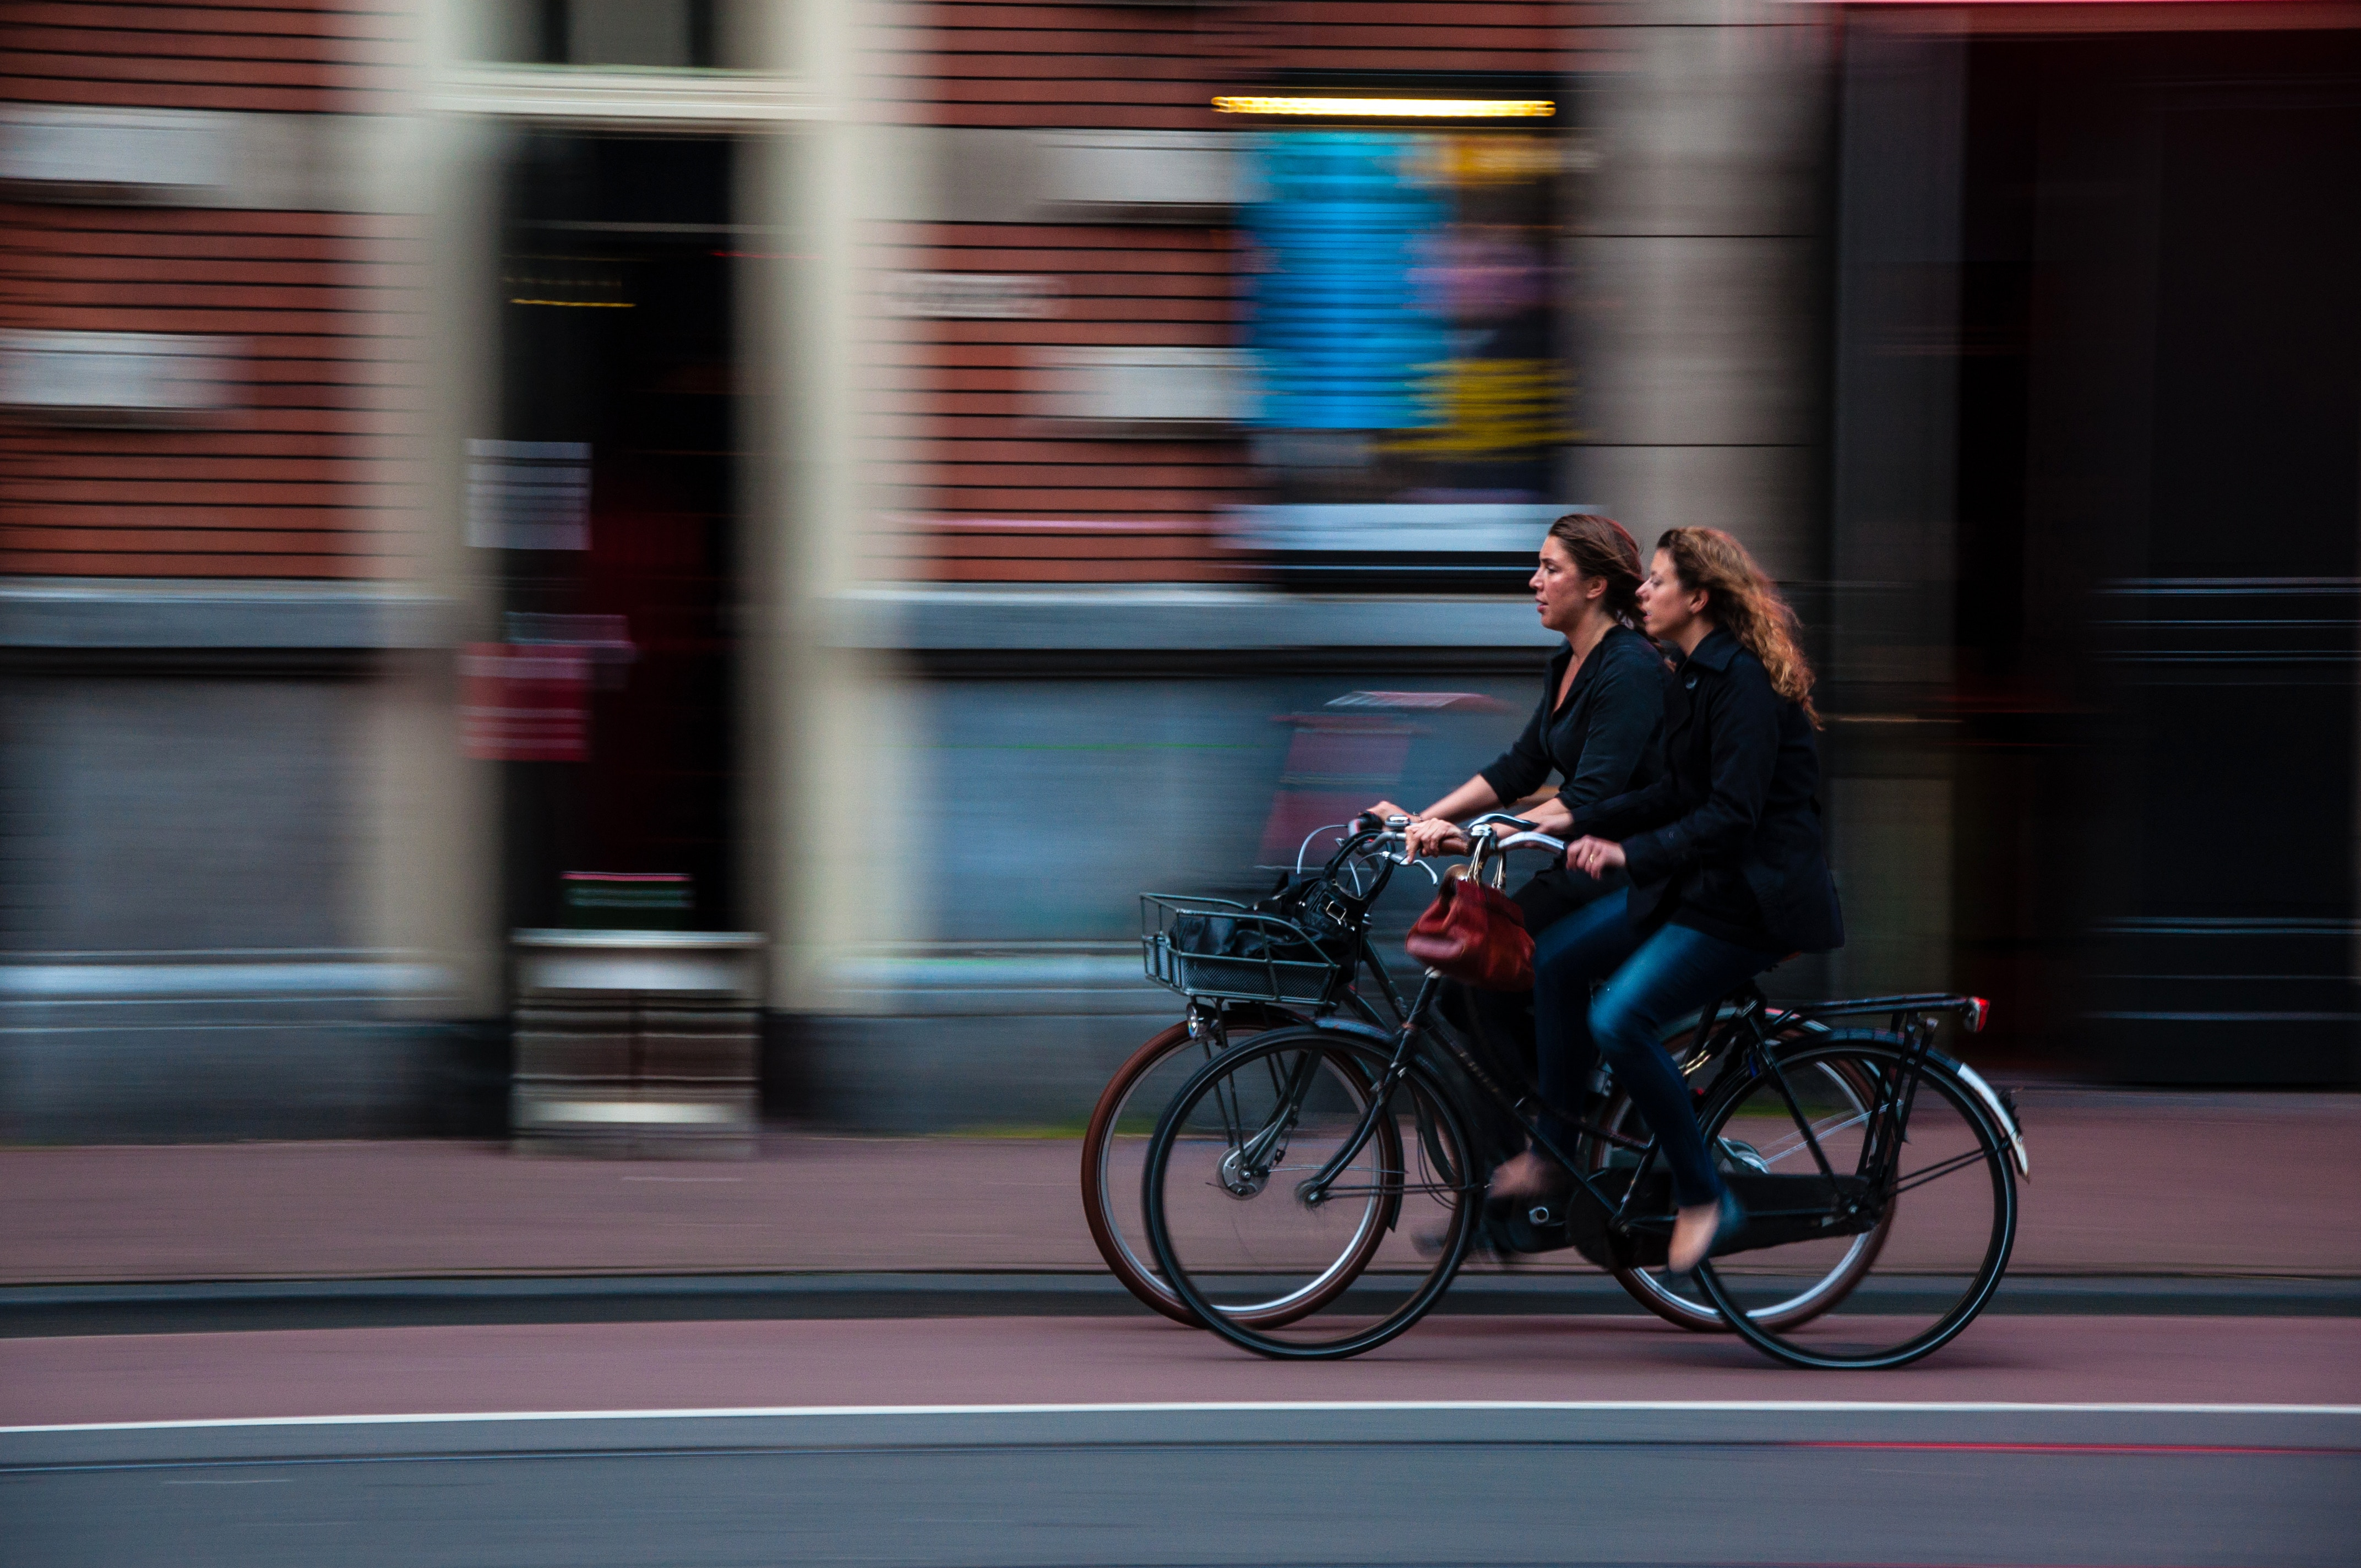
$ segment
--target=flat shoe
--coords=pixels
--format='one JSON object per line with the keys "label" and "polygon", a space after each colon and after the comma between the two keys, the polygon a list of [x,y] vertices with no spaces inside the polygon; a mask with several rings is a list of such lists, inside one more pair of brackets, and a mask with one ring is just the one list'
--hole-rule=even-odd
{"label": "flat shoe", "polygon": [[1684,1262],[1680,1256],[1680,1227],[1676,1224],[1673,1249],[1668,1255],[1667,1266],[1671,1273],[1689,1273],[1708,1257],[1722,1250],[1742,1232],[1747,1221],[1746,1212],[1732,1191],[1725,1188],[1715,1206],[1712,1227],[1699,1242],[1692,1238],[1693,1254]]}
{"label": "flat shoe", "polygon": [[1550,1201],[1560,1199],[1572,1190],[1572,1179],[1554,1163],[1529,1154],[1521,1155],[1495,1170],[1488,1186],[1487,1201],[1523,1206],[1536,1200]]}

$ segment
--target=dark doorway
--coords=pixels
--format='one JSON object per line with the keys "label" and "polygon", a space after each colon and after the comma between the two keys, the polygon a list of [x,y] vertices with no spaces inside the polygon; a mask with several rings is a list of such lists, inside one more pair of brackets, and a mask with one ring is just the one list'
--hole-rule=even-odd
{"label": "dark doorway", "polygon": [[[492,491],[529,500],[509,505],[510,527],[478,542],[500,549],[507,643],[558,651],[584,672],[579,760],[505,762],[506,908],[511,927],[585,924],[733,928],[740,919],[732,850],[734,650],[727,619],[733,594],[737,433],[732,310],[731,145],[726,140],[546,132],[523,137],[507,170],[500,280],[501,440],[471,466],[501,474]],[[579,897],[582,873],[637,876],[619,903]]]}
{"label": "dark doorway", "polygon": [[2361,44],[2349,35],[2231,33],[1978,42],[1970,50],[1959,447],[1960,635],[1964,732],[1959,873],[1962,975],[1974,988],[2038,999],[2042,1055],[2131,1081],[2254,1083],[2347,1082],[2356,1070],[2356,725],[2361,715]]}

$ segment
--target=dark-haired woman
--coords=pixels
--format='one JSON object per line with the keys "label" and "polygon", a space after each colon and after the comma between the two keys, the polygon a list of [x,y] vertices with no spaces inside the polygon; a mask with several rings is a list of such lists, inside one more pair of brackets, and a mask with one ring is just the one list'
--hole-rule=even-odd
{"label": "dark-haired woman", "polygon": [[[1529,797],[1555,773],[1562,782],[1550,811],[1559,813],[1643,787],[1658,777],[1667,673],[1661,654],[1634,628],[1642,568],[1639,548],[1629,532],[1608,517],[1576,512],[1556,520],[1543,543],[1531,585],[1541,623],[1565,637],[1565,646],[1553,654],[1537,707],[1518,740],[1488,767],[1416,816],[1406,834],[1412,855],[1465,852],[1458,821]],[[1455,987],[1444,1006],[1464,1023],[1471,1011],[1496,1050],[1531,1063],[1533,1039],[1530,994],[1463,992]],[[1512,894],[1530,931],[1539,934],[1614,885],[1552,865]],[[1378,816],[1408,815],[1389,801],[1370,807]],[[1554,1102],[1571,1114],[1578,1099]]]}
{"label": "dark-haired woman", "polygon": [[1596,879],[1620,873],[1627,881],[1537,938],[1535,1002],[1543,1088],[1586,1080],[1602,1053],[1654,1134],[1673,1177],[1677,1212],[1667,1264],[1676,1273],[1691,1269],[1745,1222],[1705,1145],[1684,1079],[1656,1042],[1665,1022],[1709,1003],[1795,951],[1828,951],[1843,943],[1840,910],[1821,846],[1811,671],[1795,642],[1794,615],[1741,544],[1720,531],[1684,527],[1663,536],[1639,597],[1646,630],[1679,659],[1665,721],[1665,774],[1648,787],[1571,808],[1568,869]]}

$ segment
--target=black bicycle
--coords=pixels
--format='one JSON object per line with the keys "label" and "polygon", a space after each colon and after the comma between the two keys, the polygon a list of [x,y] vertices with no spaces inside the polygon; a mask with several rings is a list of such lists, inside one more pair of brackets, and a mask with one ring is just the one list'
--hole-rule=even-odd
{"label": "black bicycle", "polygon": [[[1202,1327],[1202,1320],[1162,1277],[1147,1237],[1142,1179],[1153,1132],[1180,1088],[1208,1061],[1266,1032],[1349,1015],[1381,1038],[1406,1019],[1411,1005],[1370,945],[1370,908],[1404,860],[1399,832],[1344,839],[1324,863],[1306,872],[1301,861],[1268,895],[1255,901],[1152,893],[1141,894],[1143,957],[1147,976],[1187,998],[1184,1018],[1148,1039],[1111,1077],[1093,1111],[1082,1146],[1081,1196],[1087,1225],[1111,1272],[1143,1303],[1178,1322]],[[1272,1328],[1319,1310],[1349,1286],[1383,1240],[1387,1226],[1373,1222],[1356,1230],[1329,1266],[1305,1278],[1276,1281],[1269,1296],[1226,1299],[1224,1317],[1252,1326]],[[1675,1280],[1597,1256],[1647,1309],[1685,1329],[1727,1331],[1717,1309]],[[1529,1205],[1490,1215],[1482,1244],[1507,1263],[1581,1243]],[[1682,1020],[1668,1031],[1664,1044],[1686,1070],[1704,1067],[1694,1020]],[[1611,1127],[1636,1124],[1629,1102],[1601,1072],[1599,1122]],[[1488,1126],[1497,1142],[1503,1125],[1496,1116]],[[1587,1155],[1605,1147],[1585,1139]]]}
{"label": "black bicycle", "polygon": [[[1488,1162],[1473,1129],[1478,1104],[1515,1117],[1566,1177],[1567,1198],[1506,1216],[1507,1230],[1538,1246],[1566,1245],[1691,1309],[1703,1310],[1781,1362],[1818,1368],[1889,1368],[1923,1357],[1955,1337],[1988,1303],[2006,1267],[2016,1225],[2016,1179],[2027,1168],[2015,1113],[1978,1075],[1935,1047],[1942,1018],[1978,1031],[1986,1009],[1981,999],[1944,994],[1886,996],[1794,1006],[1773,1005],[1751,983],[1699,1017],[1686,1056],[1709,1148],[1751,1213],[1747,1227],[1685,1280],[1662,1269],[1674,1216],[1668,1173],[1623,1102],[1615,1101],[1561,1147],[1537,1126],[1532,1086],[1507,1087],[1502,1071],[1434,1014],[1439,978],[1429,973],[1396,1030],[1334,1021],[1268,1030],[1203,1064],[1178,1091],[1150,1138],[1142,1181],[1146,1224],[1161,1277],[1202,1322],[1244,1348],[1279,1358],[1338,1358],[1374,1349],[1407,1330],[1439,1301],[1480,1235],[1499,1245],[1504,1217],[1484,1201]],[[1523,822],[1497,814],[1470,825],[1475,875],[1515,848],[1565,849]],[[1312,1304],[1276,1323],[1235,1310],[1280,1300]],[[1339,853],[1386,837],[1371,827]],[[1850,1023],[1883,1014],[1883,1028]]]}

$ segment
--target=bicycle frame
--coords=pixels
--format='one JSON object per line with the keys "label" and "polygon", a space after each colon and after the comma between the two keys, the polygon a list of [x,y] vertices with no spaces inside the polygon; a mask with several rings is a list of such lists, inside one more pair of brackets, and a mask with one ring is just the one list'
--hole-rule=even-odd
{"label": "bicycle frame", "polygon": [[[1955,1011],[1971,1033],[1982,1029],[1989,1007],[1982,998],[1949,993],[1905,993],[1774,1008],[1752,981],[1699,1014],[1700,1062],[1723,1061],[1715,1080],[1739,1069],[1770,1079],[1831,1191],[1839,1195],[1848,1226],[1862,1222],[1867,1202],[1886,1201],[1934,1033],[1933,1014]],[[1631,1212],[1659,1154],[1656,1139],[1639,1140],[1588,1122],[1577,1123],[1578,1132],[1642,1155],[1620,1195],[1610,1198],[1523,1106],[1534,1096],[1510,1093],[1449,1029],[1433,1029],[1433,1009],[1443,978],[1430,970],[1407,1010],[1362,933],[1356,961],[1367,964],[1397,1015],[1389,1060],[1370,1087],[1370,1100],[1351,1137],[1298,1190],[1303,1201],[1315,1205],[1330,1195],[1342,1174],[1369,1144],[1395,1093],[1410,1077],[1419,1037],[1433,1035],[1465,1079],[1523,1130],[1609,1217],[1609,1228],[1621,1233],[1669,1230],[1673,1214],[1636,1216]],[[1866,1116],[1871,1124],[1861,1166],[1841,1181],[1769,1047],[1774,1039],[1799,1028],[1826,1030],[1828,1019],[1884,1013],[1905,1050],[1900,1069],[1882,1073]],[[1563,848],[1513,816],[1491,814],[1472,823],[1471,875],[1504,862],[1507,850],[1523,844]],[[1282,1091],[1277,1112],[1245,1148],[1242,1128],[1228,1127],[1246,1170],[1295,1124],[1310,1075],[1301,1071]],[[1976,1076],[1961,1068],[1962,1075],[1985,1101],[2022,1173],[2029,1167],[2012,1110]],[[1348,839],[1328,863],[1331,872],[1362,845],[1383,835],[1366,831]],[[1919,1185],[1953,1168],[1954,1162],[1913,1174],[1910,1186]],[[1371,1007],[1348,992],[1370,1025],[1383,1027]],[[1419,1112],[1421,1141],[1437,1155],[1423,1112]],[[1482,1184],[1462,1179],[1451,1190],[1478,1191]],[[1766,1211],[1761,1218],[1787,1217],[1784,1211]]]}
{"label": "bicycle frame", "polygon": [[[1933,1014],[1954,1011],[1980,1025],[1985,1004],[1978,998],[1929,992],[1774,1009],[1752,982],[1700,1014],[1703,1058],[1725,1060],[1721,1074],[1741,1070],[1769,1078],[1794,1120],[1820,1175],[1838,1196],[1848,1227],[1876,1223],[1869,1202],[1882,1204],[1906,1188],[1890,1190],[1910,1112],[1934,1037]],[[1522,1107],[1528,1099],[1505,1091],[1449,1030],[1433,1030],[1431,1014],[1442,978],[1430,970],[1395,1036],[1393,1051],[1355,1133],[1298,1191],[1306,1203],[1320,1203],[1373,1136],[1396,1091],[1409,1078],[1420,1035],[1432,1033],[1464,1076],[1497,1107],[1508,1113],[1608,1216],[1610,1229],[1624,1234],[1669,1231],[1672,1213],[1638,1215],[1631,1211],[1657,1157],[1656,1140],[1637,1140],[1588,1122],[1576,1124],[1580,1132],[1642,1155],[1619,1196],[1606,1193]],[[1861,1168],[1839,1178],[1769,1047],[1795,1026],[1824,1026],[1826,1018],[1888,1012],[1906,1050],[1903,1066],[1883,1074],[1867,1115],[1871,1125]],[[1291,1083],[1281,1100],[1281,1112],[1256,1140],[1259,1149],[1293,1124],[1302,1090]],[[1912,1174],[1910,1187],[1934,1179],[1960,1163],[1957,1159]],[[1807,1217],[1824,1211],[1764,1211],[1757,1218]],[[1455,1190],[1480,1191],[1484,1184],[1471,1179],[1453,1184]],[[2012,1117],[1997,1123],[2016,1142]]]}

